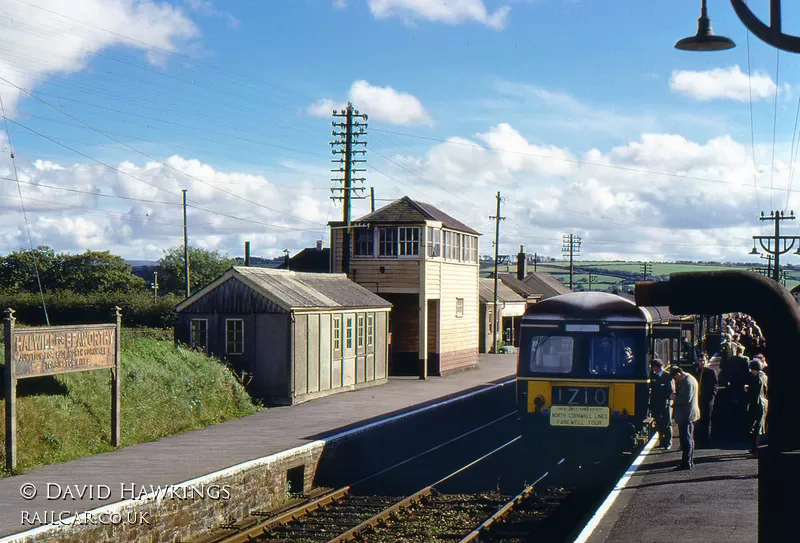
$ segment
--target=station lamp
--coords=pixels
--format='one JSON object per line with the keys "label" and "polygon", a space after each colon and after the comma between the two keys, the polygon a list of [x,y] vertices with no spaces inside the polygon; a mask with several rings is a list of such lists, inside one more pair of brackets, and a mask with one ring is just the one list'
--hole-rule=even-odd
{"label": "station lamp", "polygon": [[759,255],[759,251],[756,248],[755,243],[755,239],[754,241],[754,245],[752,251],[748,254],[753,255]]}
{"label": "station lamp", "polygon": [[722,36],[718,36],[713,33],[711,26],[711,21],[707,14],[707,9],[706,0],[701,0],[701,14],[698,20],[698,29],[696,35],[684,38],[675,43],[674,48],[689,51],[715,51],[731,49],[735,47],[735,43],[729,38]]}

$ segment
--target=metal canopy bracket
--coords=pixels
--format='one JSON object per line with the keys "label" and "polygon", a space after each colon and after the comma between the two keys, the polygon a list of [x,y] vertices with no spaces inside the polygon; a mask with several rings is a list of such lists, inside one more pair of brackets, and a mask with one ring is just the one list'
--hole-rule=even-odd
{"label": "metal canopy bracket", "polygon": [[800,37],[782,33],[781,0],[770,0],[770,24],[766,25],[757,17],[754,14],[746,4],[744,0],[731,0],[731,4],[738,17],[745,26],[757,37],[764,42],[777,48],[789,52],[796,53],[800,53]]}

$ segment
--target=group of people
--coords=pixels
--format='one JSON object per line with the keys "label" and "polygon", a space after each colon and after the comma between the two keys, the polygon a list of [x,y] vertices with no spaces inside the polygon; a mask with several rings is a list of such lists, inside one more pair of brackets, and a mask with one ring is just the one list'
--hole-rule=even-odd
{"label": "group of people", "polygon": [[[766,429],[768,377],[764,370],[767,366],[763,348],[765,344],[760,329],[748,315],[735,314],[726,320],[722,332],[721,348],[731,350],[720,355],[720,375],[709,364],[709,356],[705,353],[697,354],[695,368],[688,372],[676,365],[665,368],[663,362],[657,358],[650,361],[654,376],[651,380],[650,391],[650,411],[659,435],[658,447],[669,450],[672,446],[673,422],[677,425],[682,452],[682,458],[675,470],[690,470],[694,468],[694,449],[708,447],[711,439],[711,421],[718,392],[721,386],[729,391],[730,408],[746,417],[751,440],[751,453],[756,453]],[[748,351],[747,344],[754,356],[750,360],[744,353]]]}

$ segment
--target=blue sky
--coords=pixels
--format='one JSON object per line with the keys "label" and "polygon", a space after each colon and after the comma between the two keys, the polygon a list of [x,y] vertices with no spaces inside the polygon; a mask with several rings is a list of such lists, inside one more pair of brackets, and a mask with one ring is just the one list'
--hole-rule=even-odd
{"label": "blue sky", "polygon": [[[0,82],[34,243],[47,243],[60,250],[110,249],[129,258],[158,258],[164,248],[182,243],[176,194],[189,189],[191,238],[200,245],[239,254],[244,239],[252,240],[255,254],[273,255],[311,245],[342,212],[328,201],[330,120],[325,108],[351,100],[370,116],[367,181],[382,199],[406,195],[432,203],[488,234],[495,191],[505,195],[502,249],[511,253],[520,243],[546,254],[559,254],[561,233],[574,231],[584,238],[584,258],[744,260],[759,229],[758,210],[796,206],[795,194],[769,188],[787,188],[793,173],[789,157],[800,83],[796,57],[782,52],[776,81],[776,50],[751,36],[749,90],[747,34],[728,2],[711,1],[709,11],[715,31],[736,41],[735,50],[703,54],[674,50],[674,41],[695,32],[700,2],[605,2],[585,0],[404,0],[186,1],[74,0],[68,13],[57,0],[0,0],[0,25],[6,35],[0,55]],[[0,253],[29,245],[15,184],[3,179],[0,197],[5,224]],[[800,28],[800,15],[784,8],[784,29]],[[1,176],[13,178],[12,166],[6,157],[0,163]],[[757,14],[766,20],[767,2],[753,2]],[[368,211],[366,201],[356,203],[355,216]],[[750,131],[750,91],[752,100],[754,147]],[[482,239],[481,253],[492,251],[487,238]],[[25,126],[72,149],[29,132]],[[773,152],[773,116],[777,118]]]}

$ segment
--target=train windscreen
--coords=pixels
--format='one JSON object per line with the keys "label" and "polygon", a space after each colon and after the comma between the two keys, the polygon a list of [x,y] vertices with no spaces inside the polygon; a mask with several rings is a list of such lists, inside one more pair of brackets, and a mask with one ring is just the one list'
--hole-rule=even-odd
{"label": "train windscreen", "polygon": [[592,337],[589,342],[589,369],[592,374],[601,376],[618,375],[630,375],[634,373],[635,365],[635,342],[633,337],[611,333]]}
{"label": "train windscreen", "polygon": [[531,346],[530,370],[535,372],[554,373],[571,373],[573,364],[573,357],[574,341],[573,337],[567,336],[533,336]]}

